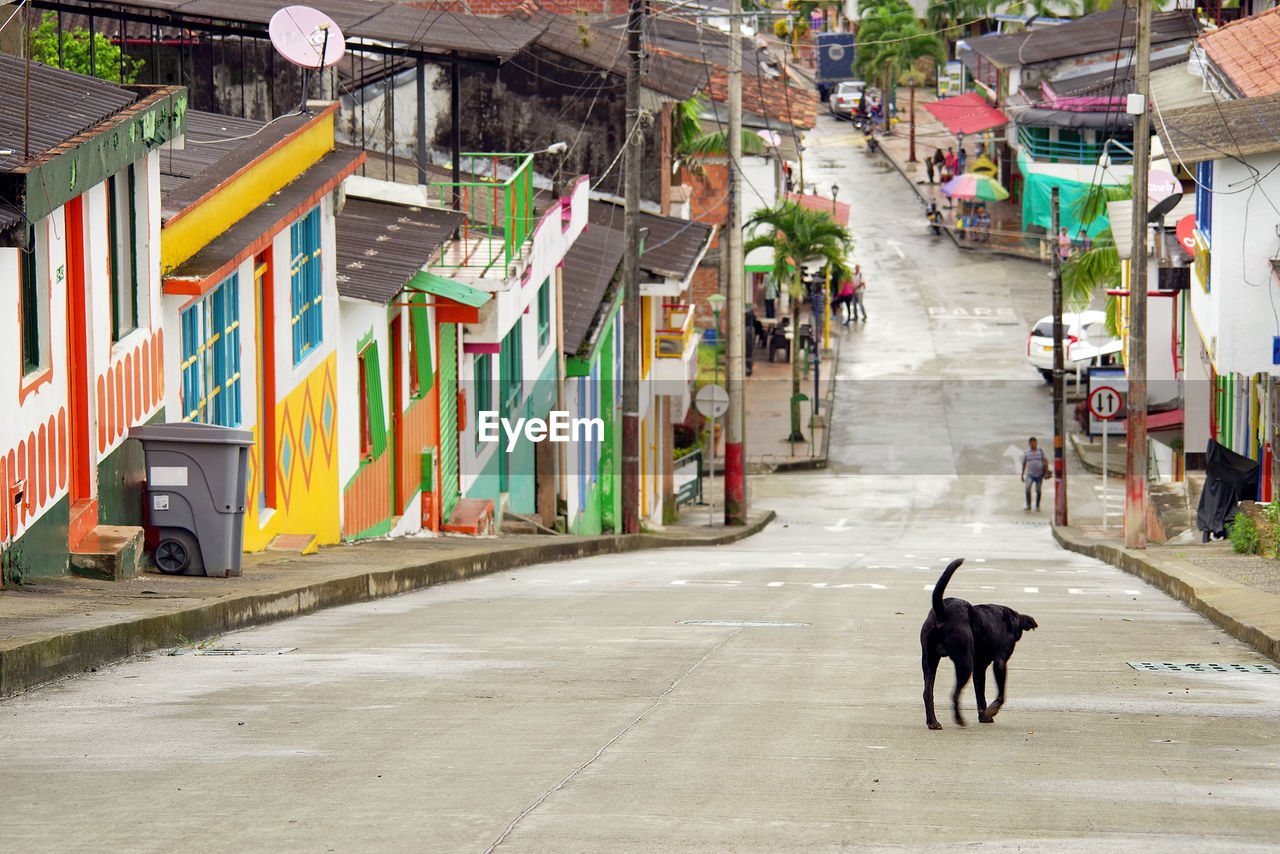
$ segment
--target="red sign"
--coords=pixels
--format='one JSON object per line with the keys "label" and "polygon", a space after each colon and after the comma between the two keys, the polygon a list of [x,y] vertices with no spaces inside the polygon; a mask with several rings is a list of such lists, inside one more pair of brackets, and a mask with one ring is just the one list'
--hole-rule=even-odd
{"label": "red sign", "polygon": [[1194,235],[1195,227],[1195,215],[1189,214],[1178,221],[1176,228],[1176,236],[1181,247],[1190,255],[1194,256],[1195,252],[1195,239]]}

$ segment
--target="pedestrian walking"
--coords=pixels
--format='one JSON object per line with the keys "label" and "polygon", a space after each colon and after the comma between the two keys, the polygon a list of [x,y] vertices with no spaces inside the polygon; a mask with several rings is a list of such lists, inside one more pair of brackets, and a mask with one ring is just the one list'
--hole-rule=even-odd
{"label": "pedestrian walking", "polygon": [[775,319],[776,303],[779,291],[778,283],[771,276],[766,279],[764,297],[766,319]]}
{"label": "pedestrian walking", "polygon": [[1092,241],[1083,227],[1079,232],[1079,240],[1082,252],[1089,252],[1092,247]]}
{"label": "pedestrian walking", "polygon": [[[842,274],[842,278],[837,296],[832,302],[833,316],[837,317],[842,319],[844,327],[848,325],[852,310],[852,302],[854,291],[853,275],[846,270]],[[842,307],[844,311],[843,318],[841,318],[841,312]]]}
{"label": "pedestrian walking", "polygon": [[1040,511],[1042,483],[1046,475],[1051,476],[1044,452],[1038,448],[1036,437],[1030,437],[1028,441],[1028,448],[1023,454],[1021,475],[1025,488],[1025,513],[1032,510],[1032,492],[1034,486],[1035,500],[1035,511]]}
{"label": "pedestrian walking", "polygon": [[957,159],[957,174],[963,174],[965,171],[965,167],[967,160],[967,154],[964,146],[960,144]]}
{"label": "pedestrian walking", "polygon": [[942,172],[942,179],[943,183],[949,180],[956,175],[956,168],[958,161],[952,148],[948,147],[944,157],[944,164]]}
{"label": "pedestrian walking", "polygon": [[1072,244],[1070,236],[1068,235],[1066,227],[1062,227],[1058,236],[1059,252],[1060,259],[1064,261],[1068,260],[1071,254]]}
{"label": "pedestrian walking", "polygon": [[[860,310],[862,321],[867,321],[867,315],[864,300],[866,281],[861,271],[860,265],[856,264],[852,276],[852,287],[850,307],[850,319],[856,319]],[[848,319],[845,324],[848,325]]]}

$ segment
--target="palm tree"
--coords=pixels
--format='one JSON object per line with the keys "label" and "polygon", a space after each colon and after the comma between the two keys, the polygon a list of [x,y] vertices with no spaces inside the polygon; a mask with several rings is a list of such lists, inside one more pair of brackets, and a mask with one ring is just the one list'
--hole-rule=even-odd
{"label": "palm tree", "polygon": [[[672,119],[672,164],[673,179],[678,175],[681,167],[686,168],[692,177],[703,182],[709,178],[704,165],[705,160],[711,157],[722,157],[728,154],[727,130],[706,133],[702,121],[703,99],[696,95],[689,99],[675,104]],[[742,133],[742,149],[744,154],[762,154],[765,150],[765,143],[759,135],[744,129]]]}
{"label": "palm tree", "polygon": [[[1098,233],[1088,251],[1079,250],[1063,263],[1061,271],[1064,303],[1070,311],[1078,311],[1088,306],[1096,290],[1101,287],[1111,290],[1120,288],[1122,283],[1121,265],[1111,228],[1107,227]],[[1073,211],[1084,226],[1088,226],[1106,214],[1107,202],[1132,198],[1132,181],[1122,186],[1099,186],[1091,189],[1079,202]],[[1106,306],[1108,331],[1114,335],[1119,335],[1116,298],[1109,295]]]}
{"label": "palm tree", "polygon": [[806,209],[795,203],[783,201],[773,207],[756,211],[746,223],[746,231],[750,236],[743,249],[744,254],[765,246],[772,247],[774,256],[773,268],[770,273],[779,283],[786,282],[792,310],[791,327],[793,332],[791,352],[792,374],[792,391],[790,411],[790,441],[803,441],[799,405],[801,377],[800,350],[800,307],[805,295],[801,276],[803,263],[821,261],[833,266],[846,267],[845,257],[853,250],[854,241],[847,228],[835,222],[827,212]]}
{"label": "palm tree", "polygon": [[[911,5],[905,0],[876,0],[862,8],[862,22],[859,26],[854,64],[870,81],[878,74],[885,99],[891,97],[895,90],[898,76],[912,67],[920,58],[931,57],[939,64],[947,62],[944,43],[934,34],[923,29]],[[883,115],[888,128],[889,113],[887,109]]]}

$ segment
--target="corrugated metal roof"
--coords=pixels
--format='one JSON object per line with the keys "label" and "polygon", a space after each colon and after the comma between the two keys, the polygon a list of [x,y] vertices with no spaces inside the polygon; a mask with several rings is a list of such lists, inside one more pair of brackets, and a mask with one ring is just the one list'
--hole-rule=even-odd
{"label": "corrugated metal roof", "polygon": [[337,288],[343,297],[381,303],[392,301],[409,280],[428,263],[441,245],[452,237],[465,218],[463,213],[349,197],[336,223]]}
{"label": "corrugated metal roof", "polygon": [[243,257],[249,247],[265,235],[275,233],[286,224],[286,220],[318,190],[333,180],[354,170],[363,156],[363,151],[345,146],[338,146],[335,150],[328,153],[315,164],[221,234],[211,240],[203,249],[165,276],[165,280],[183,280],[204,282],[237,258]]}
{"label": "corrugated metal roof", "polygon": [[189,207],[225,181],[239,169],[247,165],[312,120],[314,115],[283,116],[270,123],[191,110],[187,115],[187,142],[185,150],[166,152],[160,159],[161,181],[161,218],[166,221]]}
{"label": "corrugated metal roof", "polygon": [[1174,163],[1189,164],[1199,161],[1239,157],[1280,151],[1280,142],[1274,129],[1280,127],[1280,94],[1261,97],[1222,101],[1183,109],[1162,109],[1159,117],[1153,122],[1165,152]]}
{"label": "corrugated metal roof", "polygon": [[[1035,29],[1022,33],[994,34],[966,40],[970,50],[1002,69],[1121,49],[1132,49],[1135,39],[1135,14],[1119,7],[1077,19],[1068,23]],[[1194,39],[1198,32],[1192,9],[1152,14],[1151,23],[1151,42],[1153,46],[1173,41]]]}
{"label": "corrugated metal roof", "polygon": [[[32,157],[39,156],[97,125],[136,101],[136,93],[116,84],[34,62],[30,62],[30,92],[29,150]],[[24,105],[27,101],[26,60],[0,52],[0,148],[14,149],[15,155],[3,161],[0,171],[8,171],[18,166],[22,159],[28,125]]]}
{"label": "corrugated metal roof", "polygon": [[[564,353],[577,354],[598,334],[596,328],[607,307],[603,305],[623,255],[624,239],[620,218],[616,229],[606,224],[593,222],[581,233],[565,256],[563,264],[563,291],[562,296],[564,335]],[[594,201],[591,205],[593,212],[600,203]]]}
{"label": "corrugated metal roof", "polygon": [[[538,36],[540,30],[526,22],[401,5],[383,0],[310,0],[305,4],[329,14],[347,39],[368,39],[407,45],[410,51],[447,55],[455,53],[466,59],[505,60],[526,47]],[[113,6],[141,16],[141,22],[203,31],[229,27],[243,31],[246,36],[264,38],[271,15],[288,4],[282,0],[135,0]],[[68,8],[103,14],[101,3],[90,0],[62,0]]]}
{"label": "corrugated metal roof", "polygon": [[[714,232],[713,226],[699,222],[641,212],[639,216],[639,227],[648,230],[639,264],[641,270],[658,279],[685,278],[691,275],[705,252]],[[621,205],[608,202],[592,202],[589,211],[589,223],[620,231],[623,227],[624,211]]]}

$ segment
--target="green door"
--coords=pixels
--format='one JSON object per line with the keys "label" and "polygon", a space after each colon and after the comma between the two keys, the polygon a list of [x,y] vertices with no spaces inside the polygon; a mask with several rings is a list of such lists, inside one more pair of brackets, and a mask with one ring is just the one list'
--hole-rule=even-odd
{"label": "green door", "polygon": [[445,323],[439,326],[440,436],[441,498],[442,522],[447,522],[460,497],[458,431],[457,324]]}

